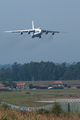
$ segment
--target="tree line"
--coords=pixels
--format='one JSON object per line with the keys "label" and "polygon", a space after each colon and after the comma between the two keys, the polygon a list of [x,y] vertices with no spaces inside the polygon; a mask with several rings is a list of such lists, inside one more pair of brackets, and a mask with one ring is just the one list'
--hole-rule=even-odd
{"label": "tree line", "polygon": [[68,67],[66,62],[65,62],[61,64],[56,64],[52,62],[45,62],[41,61],[40,63],[38,62],[32,62],[23,64],[19,64],[16,62],[9,67],[7,68],[1,68],[0,71],[0,81],[32,81],[30,80],[38,81],[45,80],[43,81],[50,80],[80,80],[80,62],[75,63],[71,64]]}

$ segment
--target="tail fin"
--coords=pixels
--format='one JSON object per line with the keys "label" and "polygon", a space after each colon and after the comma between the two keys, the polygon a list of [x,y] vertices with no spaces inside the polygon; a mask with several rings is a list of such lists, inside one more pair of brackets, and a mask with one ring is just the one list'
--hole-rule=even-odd
{"label": "tail fin", "polygon": [[32,20],[32,29],[34,29],[34,22]]}

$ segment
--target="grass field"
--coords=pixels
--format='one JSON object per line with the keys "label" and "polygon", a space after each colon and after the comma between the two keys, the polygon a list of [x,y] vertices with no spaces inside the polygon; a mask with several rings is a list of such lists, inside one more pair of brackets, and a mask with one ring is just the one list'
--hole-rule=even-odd
{"label": "grass field", "polygon": [[51,100],[59,98],[63,99],[61,98],[80,98],[80,89],[65,89],[59,90],[61,89],[57,90],[53,90],[55,89],[49,90],[45,89],[43,90],[37,89],[39,90],[16,90],[18,91],[14,90],[11,92],[0,92],[0,101],[2,101],[16,105],[23,106],[28,106],[30,107],[35,106],[33,107],[39,106],[43,106],[48,104],[50,103],[38,103],[35,101],[46,100]]}
{"label": "grass field", "polygon": [[[61,89],[63,90],[59,89],[51,89],[53,90],[44,89],[30,90],[26,89],[24,90],[14,90],[10,92],[4,92],[0,91],[0,101],[2,101],[16,105],[23,106],[31,107],[42,106],[49,104],[50,103],[38,103],[35,101],[46,100],[51,100],[61,98],[61,99],[64,98],[80,98],[80,89]],[[46,86],[51,85],[55,82],[53,81],[34,81],[32,84],[32,81],[19,81],[21,82],[25,82],[26,86],[29,86],[29,84],[38,85],[44,85]],[[72,86],[72,85],[76,86],[74,85],[80,85],[80,80],[65,80],[67,81],[63,81],[61,82],[67,83],[67,84]]]}

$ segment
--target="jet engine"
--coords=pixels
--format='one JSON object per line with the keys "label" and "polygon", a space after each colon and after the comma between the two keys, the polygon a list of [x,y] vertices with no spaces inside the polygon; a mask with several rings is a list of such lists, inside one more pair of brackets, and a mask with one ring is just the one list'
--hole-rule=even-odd
{"label": "jet engine", "polygon": [[46,34],[48,34],[48,31],[46,31]]}
{"label": "jet engine", "polygon": [[24,32],[20,32],[21,36],[23,33]]}
{"label": "jet engine", "polygon": [[52,32],[52,35],[54,35],[54,32]]}

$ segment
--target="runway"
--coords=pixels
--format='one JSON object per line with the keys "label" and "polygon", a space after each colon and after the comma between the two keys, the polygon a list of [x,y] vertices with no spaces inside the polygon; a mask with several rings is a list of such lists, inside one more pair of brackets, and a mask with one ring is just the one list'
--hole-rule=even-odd
{"label": "runway", "polygon": [[48,103],[61,102],[80,102],[80,99],[76,99],[72,98],[73,99],[55,99],[51,100],[39,101],[35,101],[38,102]]}

